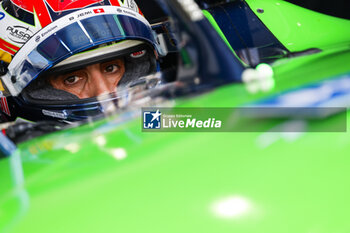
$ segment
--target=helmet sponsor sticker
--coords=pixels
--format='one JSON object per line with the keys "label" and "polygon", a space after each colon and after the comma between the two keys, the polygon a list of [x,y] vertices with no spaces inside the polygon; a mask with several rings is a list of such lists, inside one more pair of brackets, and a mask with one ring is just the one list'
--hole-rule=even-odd
{"label": "helmet sponsor sticker", "polygon": [[[94,12],[93,11],[89,10],[84,12],[83,12],[77,15],[77,18],[80,18],[85,16],[90,15]],[[99,13],[103,13],[101,12],[103,11],[99,12]],[[94,10],[95,14],[96,12]]]}
{"label": "helmet sponsor sticker", "polygon": [[38,42],[40,41],[40,36],[38,36],[40,35],[36,36],[35,41]]}
{"label": "helmet sponsor sticker", "polygon": [[[8,14],[4,10],[0,8],[0,19],[1,23],[0,30],[0,37],[3,41],[0,42],[4,45],[1,49],[11,54],[13,54],[22,46],[27,42],[30,40],[30,39],[35,33],[39,28],[39,26],[33,26],[23,22],[19,20],[14,17],[8,17]],[[9,51],[9,49],[14,49],[14,51]],[[6,47],[10,47],[8,48],[6,50]]]}
{"label": "helmet sponsor sticker", "polygon": [[67,118],[65,114],[63,113],[52,111],[47,110],[43,109],[42,111],[43,115],[50,116],[56,118],[65,119]]}
{"label": "helmet sponsor sticker", "polygon": [[146,54],[146,50],[142,50],[140,51],[134,52],[130,54],[130,57],[133,58],[139,58],[145,55]]}
{"label": "helmet sponsor sticker", "polygon": [[9,26],[6,28],[7,34],[8,32],[8,37],[11,41],[19,44],[23,44],[27,42],[32,36],[34,33],[28,28],[30,27],[26,27],[18,25],[13,25],[15,26]]}
{"label": "helmet sponsor sticker", "polygon": [[100,13],[104,13],[105,12],[103,8],[97,8],[99,9],[95,9],[93,10],[95,14]]}
{"label": "helmet sponsor sticker", "polygon": [[[52,27],[48,27],[47,29],[41,31],[43,32],[40,33],[41,37],[44,37],[49,33],[59,27],[56,25]],[[40,39],[36,38],[36,41]]]}

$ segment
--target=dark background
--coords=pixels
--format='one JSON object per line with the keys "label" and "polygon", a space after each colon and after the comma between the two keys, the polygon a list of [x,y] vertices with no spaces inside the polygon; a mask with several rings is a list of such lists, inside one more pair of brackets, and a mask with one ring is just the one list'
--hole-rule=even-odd
{"label": "dark background", "polygon": [[157,22],[158,20],[158,22],[165,18],[166,18],[166,16],[162,9],[160,8],[156,2],[156,0],[135,0],[138,6],[141,10],[146,18],[151,24]]}
{"label": "dark background", "polygon": [[[329,15],[343,18],[350,19],[350,0],[286,0],[289,2],[303,7],[312,10]],[[152,23],[156,22],[164,18],[166,16],[162,10],[158,5],[155,0],[135,0],[147,19]],[[197,3],[202,6],[209,6],[221,3],[233,1],[239,1],[237,0],[196,0]]]}
{"label": "dark background", "polygon": [[329,15],[347,19],[350,19],[350,5],[349,0],[288,0],[288,2],[301,6],[305,8]]}

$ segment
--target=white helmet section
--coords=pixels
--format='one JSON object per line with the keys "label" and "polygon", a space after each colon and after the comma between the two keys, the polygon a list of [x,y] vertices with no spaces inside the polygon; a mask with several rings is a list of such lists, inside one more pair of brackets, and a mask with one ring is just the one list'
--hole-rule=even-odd
{"label": "white helmet section", "polygon": [[134,0],[118,0],[118,1],[120,5],[120,6],[128,8],[136,12],[140,12],[139,11],[138,7]]}
{"label": "white helmet section", "polygon": [[[33,35],[39,30],[41,29],[41,24],[37,21],[34,25],[28,24],[20,20],[19,20],[6,12],[3,7],[1,3],[0,6],[0,38],[13,45],[19,47],[23,46],[26,42],[28,42]],[[13,54],[17,51],[13,51],[13,53],[11,54]]]}
{"label": "white helmet section", "polygon": [[[63,44],[71,54],[60,58],[51,63],[37,52],[36,49],[41,43],[51,36],[71,25],[78,24],[80,28],[91,43],[91,47],[97,45],[80,21],[98,16],[111,15],[116,18],[118,16],[125,16],[136,19],[144,25],[151,34],[154,34],[148,21],[143,16],[136,12],[125,7],[109,6],[100,6],[98,7],[93,7],[76,11],[61,18],[53,22],[39,31],[26,42],[16,54],[13,59],[8,68],[8,73],[1,77],[1,78],[12,96],[16,96],[35,78],[43,71],[49,68],[65,59],[69,56],[73,55],[77,52],[69,50],[68,45]],[[154,45],[156,50],[159,50],[159,46],[156,41],[155,35],[153,35],[149,42]],[[129,4],[127,7],[133,6],[134,3],[136,8],[138,6],[132,1],[120,1],[122,5]],[[123,32],[123,28],[119,21],[116,19],[117,24],[119,28],[119,31]],[[29,65],[34,67],[31,72],[24,68]]]}

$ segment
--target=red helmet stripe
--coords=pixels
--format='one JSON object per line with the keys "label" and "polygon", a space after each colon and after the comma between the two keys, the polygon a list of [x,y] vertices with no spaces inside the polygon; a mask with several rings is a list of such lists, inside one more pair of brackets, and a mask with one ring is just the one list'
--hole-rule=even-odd
{"label": "red helmet stripe", "polygon": [[55,13],[56,11],[56,13],[68,10],[72,10],[79,9],[90,6],[94,4],[99,3],[102,5],[104,4],[102,4],[104,0],[79,0],[81,1],[73,0],[64,0],[66,1],[61,0],[57,1],[58,0],[45,0],[46,2]]}
{"label": "red helmet stripe", "polygon": [[1,49],[13,55],[19,50],[19,47],[16,46],[11,44],[4,40],[0,38],[0,49]]}
{"label": "red helmet stripe", "polygon": [[52,22],[52,20],[49,13],[47,8],[45,4],[45,1],[37,0],[33,2],[34,8],[34,10],[39,19],[41,26],[44,27]]}
{"label": "red helmet stripe", "polygon": [[120,6],[119,1],[117,0],[109,0],[109,1],[111,4],[112,5],[116,6]]}
{"label": "red helmet stripe", "polygon": [[0,49],[6,52],[12,54],[10,55],[14,55],[16,52],[10,49],[2,44],[0,44]]}
{"label": "red helmet stripe", "polygon": [[19,50],[20,47],[18,47],[0,38],[0,43],[5,45],[5,46],[10,48],[14,50]]}
{"label": "red helmet stripe", "polygon": [[6,113],[8,116],[12,116],[11,115],[8,105],[6,97],[1,97],[1,108],[2,112]]}

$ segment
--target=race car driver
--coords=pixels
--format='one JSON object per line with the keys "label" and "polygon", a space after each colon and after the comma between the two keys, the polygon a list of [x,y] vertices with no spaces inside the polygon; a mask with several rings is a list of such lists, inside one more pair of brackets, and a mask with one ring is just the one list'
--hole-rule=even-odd
{"label": "race car driver", "polygon": [[[1,111],[7,120],[14,120],[17,116],[34,121],[46,119],[54,119],[68,121],[84,119],[89,116],[104,111],[102,102],[109,101],[117,101],[116,87],[126,86],[143,76],[148,75],[158,70],[157,59],[160,53],[160,48],[155,33],[133,0],[85,0],[81,1],[67,0],[63,1],[53,0],[24,1],[19,0],[2,0],[0,11],[0,19],[5,26],[0,28],[0,49],[3,55],[1,59]],[[104,98],[100,98],[101,95],[110,93]]]}

